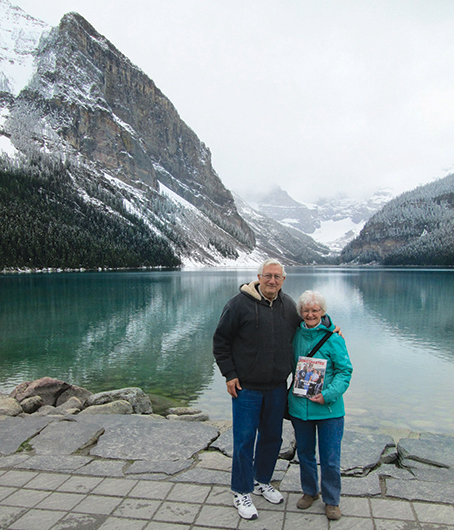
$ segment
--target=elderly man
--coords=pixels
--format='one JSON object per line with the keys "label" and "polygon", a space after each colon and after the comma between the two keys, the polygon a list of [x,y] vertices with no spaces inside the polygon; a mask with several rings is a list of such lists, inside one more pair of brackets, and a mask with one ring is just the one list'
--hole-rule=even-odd
{"label": "elderly man", "polygon": [[282,424],[287,401],[287,379],[292,370],[293,347],[292,342],[297,327],[301,321],[292,298],[281,291],[286,275],[283,265],[276,260],[271,259],[264,262],[258,270],[258,280],[240,286],[240,293],[227,302],[213,337],[213,352],[222,375],[226,378],[227,390],[232,397],[233,435],[234,442],[231,484],[235,504],[241,517],[247,519],[257,519],[257,511],[251,499],[250,493],[261,495],[270,502],[276,504],[283,502],[283,497],[270,483],[282,442]]}

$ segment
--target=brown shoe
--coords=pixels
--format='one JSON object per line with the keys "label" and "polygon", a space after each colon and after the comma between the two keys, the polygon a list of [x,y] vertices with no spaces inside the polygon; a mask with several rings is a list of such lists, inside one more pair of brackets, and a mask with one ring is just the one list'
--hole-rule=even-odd
{"label": "brown shoe", "polygon": [[317,500],[320,496],[318,492],[315,496],[311,496],[307,494],[304,494],[297,502],[297,508],[304,510],[304,509],[308,509],[313,503],[313,501]]}
{"label": "brown shoe", "polygon": [[329,520],[337,520],[341,518],[341,512],[339,506],[329,505],[327,503],[326,508],[326,515]]}

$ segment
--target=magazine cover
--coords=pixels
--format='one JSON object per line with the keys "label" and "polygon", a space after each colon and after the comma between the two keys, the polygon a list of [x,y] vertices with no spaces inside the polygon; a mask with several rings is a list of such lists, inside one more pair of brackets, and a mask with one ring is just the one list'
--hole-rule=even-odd
{"label": "magazine cover", "polygon": [[322,392],[326,370],[327,360],[323,359],[315,359],[311,357],[299,357],[295,372],[293,390],[294,395],[310,398]]}

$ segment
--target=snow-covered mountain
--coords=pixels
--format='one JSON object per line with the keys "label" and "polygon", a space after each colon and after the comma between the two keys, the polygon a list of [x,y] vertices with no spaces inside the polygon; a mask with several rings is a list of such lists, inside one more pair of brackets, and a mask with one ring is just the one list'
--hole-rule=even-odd
{"label": "snow-covered mountain", "polygon": [[[165,264],[178,262],[188,265],[240,265],[257,263],[269,254],[266,223],[255,223],[253,227],[239,213],[232,194],[223,184],[212,165],[210,150],[180,117],[175,107],[150,78],[76,12],[65,15],[58,26],[52,28],[28,15],[7,0],[0,0],[1,61],[0,66],[0,150],[17,158],[0,166],[5,173],[3,197],[8,208],[1,211],[13,214],[7,194],[12,193],[8,178],[18,178],[18,189],[26,190],[23,178],[32,178],[37,189],[53,198],[38,204],[47,212],[29,210],[28,218],[38,215],[41,219],[40,237],[48,238],[51,231],[44,228],[46,223],[55,224],[52,219],[52,204],[59,204],[65,211],[65,231],[55,235],[62,246],[69,246],[62,234],[71,234],[75,237],[72,249],[78,248],[82,236],[76,230],[81,222],[92,240],[94,256],[99,251],[93,227],[110,232],[97,235],[114,249],[112,234],[118,233],[122,242],[133,226],[141,231],[137,256],[142,255],[143,246],[155,245],[166,252],[151,253],[145,263],[155,263],[156,256],[174,254]],[[313,263],[324,256],[324,249],[307,237],[287,248],[287,238],[280,242],[276,239],[274,250],[285,263]],[[31,205],[23,199],[20,205],[20,214]],[[12,226],[10,217],[0,220],[3,225]],[[33,245],[44,245],[44,239],[34,238]],[[17,241],[17,233],[11,233],[11,241]],[[102,267],[110,265],[103,256]],[[77,262],[77,256],[71,255],[71,263]],[[66,211],[74,203],[74,212]],[[87,226],[87,218],[95,220]]]}
{"label": "snow-covered mountain", "polygon": [[50,32],[51,26],[26,14],[23,10],[10,4],[7,0],[0,0],[0,91],[6,92],[16,96],[20,91],[30,80],[34,72],[34,62],[36,49],[41,38]]}
{"label": "snow-covered mountain", "polygon": [[441,266],[454,266],[454,175],[452,174],[402,194],[388,203],[367,222],[357,238],[348,244],[343,250],[341,256],[342,263],[379,264],[398,266],[406,265]]}
{"label": "snow-covered mountain", "polygon": [[255,196],[249,199],[249,204],[259,212],[270,217],[285,226],[293,228],[311,236],[316,241],[328,247],[333,254],[338,254],[346,244],[353,240],[360,232],[367,220],[393,198],[390,192],[386,190],[381,190],[377,192],[370,198],[364,201],[360,201],[344,196],[339,196],[332,199],[323,199],[314,204],[303,204],[295,200],[285,191],[278,186],[265,194]]}
{"label": "snow-covered mountain", "polygon": [[244,201],[241,197],[234,193],[235,202],[239,212],[252,228],[256,234],[258,246],[265,251],[266,256],[282,260],[282,249],[286,248],[286,259],[290,258],[296,264],[305,263],[303,264],[325,263],[330,253],[329,248],[317,242],[312,238],[301,231],[291,226],[287,226],[256,210]]}
{"label": "snow-covered mountain", "polygon": [[351,241],[358,235],[369,218],[379,210],[393,198],[393,194],[388,190],[383,189],[374,193],[373,196],[365,200],[359,200],[344,196],[339,196],[333,199],[327,200],[319,200],[315,206],[315,217],[321,225],[310,235],[316,240],[328,246],[333,252],[338,253]]}

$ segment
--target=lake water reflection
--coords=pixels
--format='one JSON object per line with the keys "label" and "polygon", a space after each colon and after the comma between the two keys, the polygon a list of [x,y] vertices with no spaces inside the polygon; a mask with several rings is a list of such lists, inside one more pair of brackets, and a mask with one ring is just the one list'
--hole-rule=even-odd
{"label": "lake water reflection", "polygon": [[[225,302],[238,292],[239,285],[255,278],[256,270],[205,269],[177,271],[0,275],[0,392],[8,392],[21,382],[47,376],[55,377],[94,391],[136,386],[148,392],[174,397],[201,408],[213,419],[230,418],[230,401],[212,356],[211,347],[212,335]],[[296,299],[302,291],[309,288],[321,291],[327,297],[329,315],[343,330],[354,368],[352,383],[345,396],[348,425],[375,428],[395,427],[454,434],[452,407],[454,397],[454,270],[289,268],[283,289]]]}

